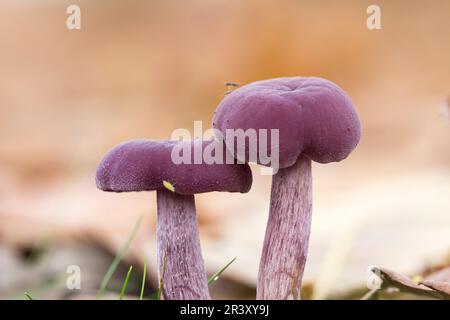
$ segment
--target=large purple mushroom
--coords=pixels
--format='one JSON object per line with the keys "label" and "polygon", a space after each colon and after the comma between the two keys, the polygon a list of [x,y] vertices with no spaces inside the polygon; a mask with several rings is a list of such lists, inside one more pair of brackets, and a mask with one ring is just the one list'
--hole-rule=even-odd
{"label": "large purple mushroom", "polygon": [[260,143],[255,144],[257,150],[249,150],[248,139],[241,157],[245,157],[244,161],[252,161],[248,155],[257,152],[256,162],[263,165],[275,167],[272,183],[270,209],[258,276],[257,299],[299,299],[303,273],[306,260],[310,233],[312,206],[311,179],[311,160],[321,163],[337,162],[346,158],[358,144],[361,130],[360,123],[352,101],[342,89],[328,80],[312,77],[293,77],[291,78],[279,78],[254,82],[233,91],[222,100],[216,111],[213,121],[213,127],[218,130],[231,152],[236,152],[236,138],[232,134],[239,128],[241,131],[267,129],[267,137],[258,135],[262,140],[272,136],[271,130],[278,129],[279,140],[275,148],[273,141],[268,142],[268,153],[272,158],[277,157],[277,163],[260,161]]}
{"label": "large purple mushroom", "polygon": [[[210,299],[203,259],[201,252],[195,206],[194,194],[215,191],[240,192],[244,193],[249,191],[252,183],[251,171],[248,165],[236,164],[220,164],[226,161],[208,164],[204,161],[194,162],[194,154],[197,147],[204,148],[220,142],[214,141],[198,141],[188,142],[136,140],[126,142],[115,147],[103,158],[97,169],[96,181],[98,188],[104,191],[120,192],[143,191],[157,190],[157,235],[158,257],[158,276],[163,285],[163,297],[168,300],[189,299]],[[190,162],[178,164],[173,159],[172,152],[176,146],[183,150],[188,150]],[[219,147],[226,149],[221,141]],[[225,149],[223,156],[227,153]]]}

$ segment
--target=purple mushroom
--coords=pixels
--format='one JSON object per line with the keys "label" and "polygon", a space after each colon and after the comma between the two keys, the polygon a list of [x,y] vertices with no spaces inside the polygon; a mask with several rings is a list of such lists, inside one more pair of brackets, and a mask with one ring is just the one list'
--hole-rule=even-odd
{"label": "purple mushroom", "polygon": [[[135,140],[123,143],[112,149],[102,160],[97,169],[96,181],[98,188],[104,191],[121,192],[157,190],[157,235],[158,257],[158,275],[163,284],[163,295],[166,300],[185,299],[210,299],[207,284],[207,280],[200,245],[195,206],[194,194],[215,191],[239,192],[244,193],[249,191],[252,183],[252,174],[248,165],[234,164],[222,164],[218,163],[208,164],[203,161],[194,163],[194,150],[199,147],[203,149],[219,142],[215,141],[198,141],[188,142]],[[188,158],[192,161],[179,164],[173,161],[172,152],[176,146],[185,148],[189,153]],[[220,148],[226,149],[221,141]]]}
{"label": "purple mushroom", "polygon": [[[310,233],[312,205],[311,183],[311,160],[321,163],[336,162],[345,159],[358,144],[360,137],[360,123],[352,101],[344,91],[332,82],[324,79],[311,77],[293,77],[291,78],[278,78],[251,83],[233,91],[222,100],[216,111],[213,121],[213,127],[219,131],[231,152],[236,152],[236,139],[232,130],[243,129],[240,131],[267,129],[268,135],[260,139],[267,139],[272,136],[271,129],[278,129],[279,143],[275,146],[272,141],[268,145],[268,154],[273,158],[278,155],[279,171],[275,168],[272,183],[270,209],[258,276],[257,299],[299,299],[302,277],[306,260]],[[254,151],[246,143],[242,157],[244,161],[253,161],[248,157],[253,152],[257,151],[257,163],[274,167],[273,160],[269,163],[261,161],[259,140]]]}

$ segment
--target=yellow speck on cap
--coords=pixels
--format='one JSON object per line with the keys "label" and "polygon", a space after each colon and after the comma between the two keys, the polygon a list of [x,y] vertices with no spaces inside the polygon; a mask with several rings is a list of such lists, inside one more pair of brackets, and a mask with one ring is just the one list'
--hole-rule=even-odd
{"label": "yellow speck on cap", "polygon": [[175,189],[173,185],[169,182],[165,180],[163,180],[163,186],[167,189],[172,192],[175,192]]}

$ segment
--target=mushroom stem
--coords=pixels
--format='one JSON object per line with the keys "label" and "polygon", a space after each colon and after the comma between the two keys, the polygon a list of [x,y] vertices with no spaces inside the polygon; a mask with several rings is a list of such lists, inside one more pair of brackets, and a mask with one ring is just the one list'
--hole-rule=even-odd
{"label": "mushroom stem", "polygon": [[273,177],[271,193],[271,200],[269,216],[266,230],[259,270],[257,290],[257,299],[264,300],[272,299],[277,300],[300,299],[301,284],[304,268],[306,262],[310,232],[312,205],[312,196],[311,187],[312,183],[311,172],[311,160],[301,155],[293,166],[279,170]]}
{"label": "mushroom stem", "polygon": [[204,263],[201,251],[198,228],[196,217],[195,200],[193,195],[182,195],[160,188],[157,192],[157,232],[158,262],[158,277],[160,281],[162,276],[162,291],[164,299],[169,300],[205,300],[210,299]]}

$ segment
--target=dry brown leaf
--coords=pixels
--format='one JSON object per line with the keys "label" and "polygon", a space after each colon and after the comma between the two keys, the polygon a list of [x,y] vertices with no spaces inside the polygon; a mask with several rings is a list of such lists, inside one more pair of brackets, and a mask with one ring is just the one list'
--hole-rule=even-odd
{"label": "dry brown leaf", "polygon": [[383,287],[394,287],[404,292],[427,296],[435,298],[444,298],[443,294],[435,289],[425,285],[416,283],[407,276],[398,272],[384,268],[375,268],[374,272],[379,273],[383,281]]}
{"label": "dry brown leaf", "polygon": [[430,280],[426,280],[420,283],[424,284],[423,285],[428,287],[434,290],[439,292],[445,299],[450,299],[450,282],[436,281]]}

